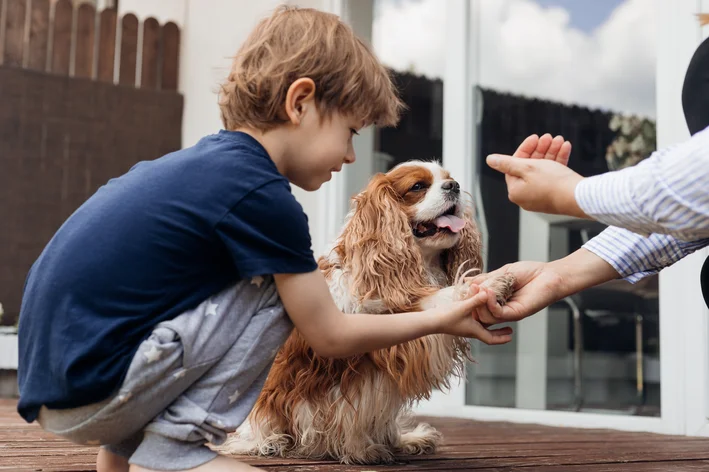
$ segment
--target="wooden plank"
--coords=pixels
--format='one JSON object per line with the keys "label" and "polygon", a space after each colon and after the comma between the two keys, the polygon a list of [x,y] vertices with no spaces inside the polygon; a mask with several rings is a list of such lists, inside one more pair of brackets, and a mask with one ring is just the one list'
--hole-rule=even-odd
{"label": "wooden plank", "polygon": [[178,26],[173,22],[168,22],[162,28],[162,56],[161,89],[176,91],[178,88],[179,64],[180,38],[180,31]]}
{"label": "wooden plank", "polygon": [[489,467],[473,462],[441,461],[419,461],[409,464],[399,464],[391,466],[357,466],[335,465],[304,465],[284,467],[279,465],[273,466],[266,464],[258,464],[262,468],[267,471],[276,470],[287,470],[291,472],[406,472],[413,471],[465,471],[488,472],[618,472],[622,471],[635,472],[696,472],[701,471],[706,472],[709,462],[703,461],[674,461],[658,463],[622,464],[600,464],[576,466],[572,465],[517,467]]}
{"label": "wooden plank", "polygon": [[73,6],[70,0],[58,0],[55,4],[53,23],[51,72],[60,75],[69,75],[70,70],[71,50],[71,40],[73,21]]}
{"label": "wooden plank", "polygon": [[96,40],[95,31],[96,11],[93,5],[83,3],[79,8],[77,14],[77,19],[75,51],[74,77],[93,78],[94,57],[95,41]]}
{"label": "wooden plank", "polygon": [[6,22],[7,6],[6,0],[0,0],[0,65],[2,65],[4,61],[5,39]]}
{"label": "wooden plank", "polygon": [[[493,423],[447,418],[419,418],[438,428],[444,434],[444,444],[436,455],[400,457],[396,464],[356,466],[340,464],[332,461],[316,461],[282,458],[241,457],[241,460],[266,470],[304,472],[360,472],[371,471],[384,472],[427,471],[530,472],[663,472],[667,471],[690,472],[709,470],[709,438],[700,438],[602,430],[587,430],[504,423]],[[15,401],[0,399],[0,471],[41,471],[94,470],[97,448],[72,444],[40,429],[36,424],[27,425],[15,412]]]}
{"label": "wooden plank", "polygon": [[3,65],[19,67],[22,66],[24,42],[25,36],[26,6],[26,0],[7,0],[5,20],[4,56]]}
{"label": "wooden plank", "polygon": [[142,59],[140,88],[149,89],[155,90],[159,88],[160,46],[160,24],[156,19],[151,17],[143,21],[143,36]]}
{"label": "wooden plank", "polygon": [[115,9],[106,9],[101,12],[99,23],[99,37],[97,73],[98,80],[109,83],[113,83],[114,79],[114,68],[115,48],[117,20],[117,14]]}
{"label": "wooden plank", "polygon": [[138,37],[138,32],[139,22],[137,18],[134,14],[130,13],[123,16],[121,23],[121,44],[120,55],[119,78],[119,84],[124,85],[130,85],[135,86],[136,80],[136,64]]}
{"label": "wooden plank", "polygon": [[27,68],[39,71],[45,71],[47,66],[47,56],[49,44],[49,32],[50,10],[49,0],[31,0],[31,9],[28,59]]}

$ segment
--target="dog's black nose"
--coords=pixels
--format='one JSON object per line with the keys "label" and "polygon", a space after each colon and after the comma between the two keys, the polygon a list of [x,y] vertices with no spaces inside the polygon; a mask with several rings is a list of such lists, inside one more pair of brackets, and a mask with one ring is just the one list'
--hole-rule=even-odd
{"label": "dog's black nose", "polygon": [[441,186],[443,190],[454,193],[459,193],[460,191],[460,186],[458,182],[454,180],[449,180],[444,182]]}

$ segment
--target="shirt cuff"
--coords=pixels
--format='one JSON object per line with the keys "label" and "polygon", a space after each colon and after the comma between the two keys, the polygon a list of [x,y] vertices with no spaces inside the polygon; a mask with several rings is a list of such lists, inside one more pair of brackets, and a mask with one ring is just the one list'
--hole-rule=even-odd
{"label": "shirt cuff", "polygon": [[610,227],[586,243],[583,247],[609,263],[622,277],[631,283],[635,283],[645,277],[656,273],[684,257],[687,252],[680,242],[670,236],[654,234],[646,238],[624,229],[615,227]]}
{"label": "shirt cuff", "polygon": [[584,213],[595,220],[610,226],[626,227],[631,226],[634,232],[646,238],[650,233],[637,230],[635,223],[640,212],[632,198],[631,185],[628,180],[627,173],[622,170],[585,178],[577,184],[574,194],[577,203]]}

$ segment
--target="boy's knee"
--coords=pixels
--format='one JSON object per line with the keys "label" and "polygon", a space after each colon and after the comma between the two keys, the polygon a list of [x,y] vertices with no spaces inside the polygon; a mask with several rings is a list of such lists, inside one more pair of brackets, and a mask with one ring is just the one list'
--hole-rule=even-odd
{"label": "boy's knee", "polygon": [[98,453],[96,462],[97,472],[129,472],[129,464],[128,459],[112,452],[105,448],[101,448]]}

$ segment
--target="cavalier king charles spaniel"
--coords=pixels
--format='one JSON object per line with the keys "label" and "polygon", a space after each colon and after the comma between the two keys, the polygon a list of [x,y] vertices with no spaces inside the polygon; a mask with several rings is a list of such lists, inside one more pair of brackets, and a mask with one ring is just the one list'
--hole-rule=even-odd
{"label": "cavalier king charles spaniel", "polygon": [[[248,419],[223,445],[213,448],[223,454],[249,454],[316,459],[333,459],[350,464],[390,463],[399,454],[409,455],[434,453],[443,436],[427,423],[413,424],[410,409],[417,401],[428,398],[434,389],[448,389],[451,378],[464,376],[465,360],[470,358],[469,339],[437,333],[385,349],[342,359],[331,359],[318,357],[295,329],[278,354],[265,385]],[[472,205],[464,200],[459,184],[436,162],[411,161],[399,165],[387,173],[374,176],[364,191],[355,196],[341,232],[332,249],[318,261],[338,307],[346,313],[392,313],[427,309],[466,296],[468,288],[463,267],[480,270],[482,266],[481,237],[472,218]],[[492,288],[502,304],[510,296],[513,281],[509,276],[491,281]]]}

